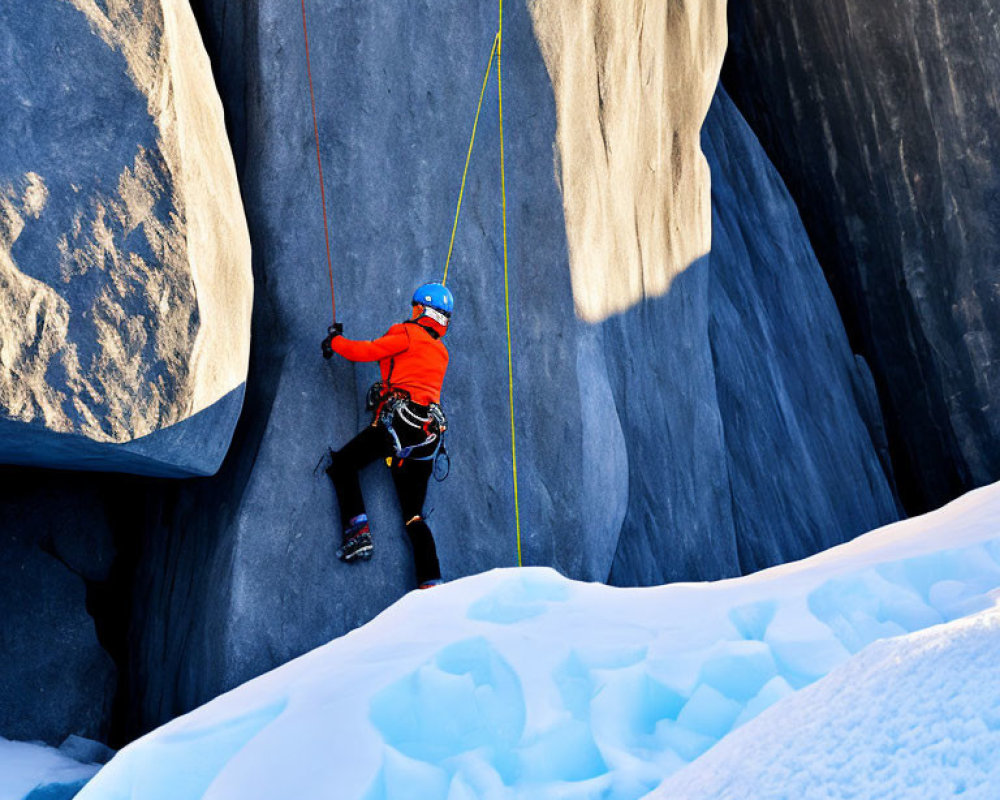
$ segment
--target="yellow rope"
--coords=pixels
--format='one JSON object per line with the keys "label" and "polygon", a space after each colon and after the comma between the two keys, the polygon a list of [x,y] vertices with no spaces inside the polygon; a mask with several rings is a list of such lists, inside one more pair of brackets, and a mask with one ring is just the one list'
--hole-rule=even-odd
{"label": "yellow rope", "polygon": [[487,68],[483,80],[473,127],[468,148],[454,220],[442,281],[442,285],[446,285],[450,262],[452,256],[459,218],[463,200],[467,177],[485,91],[489,77],[492,71],[493,61],[498,49],[499,32],[494,40]]}
{"label": "yellow rope", "polygon": [[521,539],[516,444],[516,431],[514,409],[514,380],[509,289],[509,261],[508,252],[503,115],[502,71],[501,66],[503,22],[503,0],[499,0],[499,24],[482,84],[471,136],[469,142],[443,276],[442,284],[446,284],[457,231],[457,227],[462,206],[469,168],[485,92],[492,69],[494,57],[496,57],[498,85],[498,106],[500,147],[502,226],[503,230],[504,290],[506,326],[512,463],[517,555],[517,567],[523,566]]}
{"label": "yellow rope", "polygon": [[499,30],[497,36],[497,63],[500,148],[502,216],[503,235],[504,282],[508,366],[512,461],[516,533],[517,541],[517,566],[522,567],[522,556],[518,488],[515,417],[514,412],[514,384],[510,314],[506,200],[503,122],[502,61],[503,1],[499,0]]}

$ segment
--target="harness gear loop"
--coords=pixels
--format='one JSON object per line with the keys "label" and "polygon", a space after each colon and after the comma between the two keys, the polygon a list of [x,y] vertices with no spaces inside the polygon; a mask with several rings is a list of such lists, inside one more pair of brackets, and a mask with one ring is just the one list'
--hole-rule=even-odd
{"label": "harness gear loop", "polygon": [[[414,402],[407,391],[396,388],[387,389],[380,380],[369,388],[366,399],[366,407],[374,413],[374,424],[379,424],[388,432],[392,441],[395,459],[410,459],[416,461],[436,461],[439,455],[444,454],[444,437],[448,427],[447,419],[441,406],[435,402],[425,406]],[[423,434],[424,438],[404,445],[403,438],[411,439],[415,435]],[[397,426],[404,426],[408,430],[401,436]],[[431,451],[418,454],[432,447]]]}
{"label": "harness gear loop", "polygon": [[315,96],[311,68],[305,0],[301,0],[301,8],[305,48],[306,62],[314,130],[323,220],[329,276],[333,320],[336,324],[336,310],[330,238],[325,195],[325,187],[321,157]]}
{"label": "harness gear loop", "polygon": [[446,285],[457,229],[471,157],[475,140],[486,87],[492,70],[493,62],[498,50],[499,40],[499,31],[494,39],[492,48],[481,89],[464,167],[460,189],[443,276],[442,285]]}

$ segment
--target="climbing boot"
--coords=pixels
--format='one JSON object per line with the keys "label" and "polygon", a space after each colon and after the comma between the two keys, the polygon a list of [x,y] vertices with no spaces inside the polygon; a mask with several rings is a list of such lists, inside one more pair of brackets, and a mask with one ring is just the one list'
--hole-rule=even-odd
{"label": "climbing boot", "polygon": [[357,560],[367,560],[371,558],[373,551],[373,545],[369,526],[366,518],[355,521],[343,534],[342,546],[337,552],[337,557],[344,562],[349,562]]}

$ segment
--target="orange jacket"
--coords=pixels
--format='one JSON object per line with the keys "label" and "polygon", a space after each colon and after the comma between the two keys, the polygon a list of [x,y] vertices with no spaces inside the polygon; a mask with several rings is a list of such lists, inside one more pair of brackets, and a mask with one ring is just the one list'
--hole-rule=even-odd
{"label": "orange jacket", "polygon": [[330,348],[340,355],[354,362],[379,362],[383,385],[388,389],[401,389],[407,391],[414,402],[421,404],[440,403],[441,390],[449,358],[447,350],[440,338],[436,338],[424,325],[417,322],[406,322],[393,325],[382,337],[371,341],[346,339],[342,336],[333,337]]}

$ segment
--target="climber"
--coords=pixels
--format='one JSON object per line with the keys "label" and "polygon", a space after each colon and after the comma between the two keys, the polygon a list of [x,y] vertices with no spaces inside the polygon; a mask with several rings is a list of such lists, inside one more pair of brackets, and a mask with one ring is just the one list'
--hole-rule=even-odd
{"label": "climber", "polygon": [[388,459],[405,526],[413,550],[418,586],[422,589],[441,584],[441,575],[433,535],[423,516],[423,506],[434,464],[441,451],[443,435],[447,424],[439,404],[441,389],[450,356],[441,339],[447,331],[454,303],[452,293],[442,284],[430,283],[420,286],[413,295],[411,318],[393,326],[382,337],[368,342],[344,338],[340,324],[332,325],[321,347],[325,359],[336,353],[353,362],[379,362],[381,378],[368,392],[368,408],[374,412],[372,423],[339,450],[332,452],[328,471],[339,501],[344,538],[337,557],[346,562],[370,558],[374,549],[358,476],[359,470],[378,459]]}

